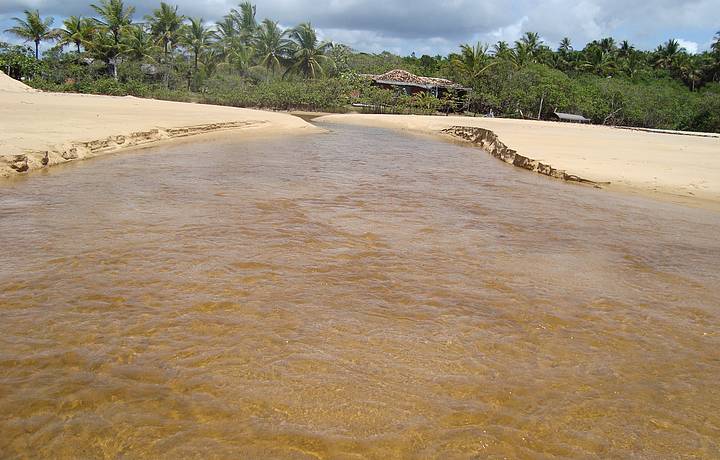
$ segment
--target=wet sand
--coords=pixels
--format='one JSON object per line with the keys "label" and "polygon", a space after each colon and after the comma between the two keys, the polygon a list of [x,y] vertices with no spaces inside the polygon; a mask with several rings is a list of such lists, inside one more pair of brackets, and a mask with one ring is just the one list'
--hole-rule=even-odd
{"label": "wet sand", "polygon": [[99,158],[0,183],[0,246],[4,247],[0,269],[0,451],[5,458],[120,458],[718,458],[720,454],[720,288],[720,214],[574,185],[519,170],[467,146],[383,130],[335,125],[325,134],[257,139],[206,139]]}
{"label": "wet sand", "polygon": [[573,175],[601,183],[610,183],[610,188],[649,195],[663,200],[683,203],[720,211],[720,134],[704,137],[666,133],[637,131],[598,126],[493,118],[374,115],[327,115],[318,119],[328,123],[342,123],[391,128],[423,133],[438,133],[453,126],[481,127],[493,131],[505,145],[523,155]]}

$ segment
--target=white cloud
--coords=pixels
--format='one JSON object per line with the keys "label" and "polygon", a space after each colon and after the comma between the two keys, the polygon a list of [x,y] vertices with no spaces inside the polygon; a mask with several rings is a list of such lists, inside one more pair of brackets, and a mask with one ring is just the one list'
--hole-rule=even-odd
{"label": "white cloud", "polygon": [[[459,44],[480,40],[490,42],[501,40],[513,42],[525,31],[537,31],[548,44],[556,45],[565,35],[571,38],[577,49],[587,42],[611,35],[619,40],[628,39],[640,48],[650,49],[668,38],[682,36],[688,50],[701,50],[720,26],[717,22],[720,0],[647,0],[640,2],[621,0],[417,0],[410,2],[403,0],[256,0],[259,20],[268,16],[287,26],[309,21],[324,32],[327,37],[365,51],[391,50],[405,54],[410,52],[434,54],[456,49]],[[94,0],[0,0],[0,31],[10,26],[9,16],[20,15],[25,8],[38,8],[42,14],[56,16],[60,20],[63,16],[92,14],[89,4]],[[201,16],[213,22],[236,6],[239,0],[168,0],[179,5],[182,13],[189,16]],[[124,0],[137,7],[136,19],[140,19],[158,5],[160,0]]]}
{"label": "white cloud", "polygon": [[699,44],[695,42],[687,40],[681,39],[676,39],[679,43],[688,53],[693,54],[697,54],[699,50]]}

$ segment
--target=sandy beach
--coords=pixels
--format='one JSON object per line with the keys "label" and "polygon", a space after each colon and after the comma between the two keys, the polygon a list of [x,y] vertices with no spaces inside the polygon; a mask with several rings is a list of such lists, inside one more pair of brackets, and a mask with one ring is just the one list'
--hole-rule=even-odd
{"label": "sandy beach", "polygon": [[171,102],[136,98],[63,93],[46,93],[37,91],[0,73],[0,176],[11,176],[31,170],[96,156],[117,150],[174,138],[223,130],[245,134],[262,131],[295,132],[311,131],[316,128],[301,119],[287,114],[209,105]]}
{"label": "sandy beach", "polygon": [[568,173],[599,183],[609,183],[602,186],[613,189],[650,195],[661,199],[720,210],[720,135],[699,136],[637,131],[600,126],[491,118],[379,115],[332,115],[317,119],[328,123],[344,123],[397,129],[420,133],[435,134],[454,126],[477,127],[491,130],[509,147],[528,157]]}

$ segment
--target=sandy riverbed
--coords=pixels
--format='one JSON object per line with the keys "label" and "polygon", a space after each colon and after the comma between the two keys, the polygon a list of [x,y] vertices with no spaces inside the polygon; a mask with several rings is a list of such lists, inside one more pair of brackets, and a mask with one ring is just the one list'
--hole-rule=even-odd
{"label": "sandy riverbed", "polygon": [[317,120],[333,123],[349,123],[369,126],[384,127],[424,133],[437,133],[452,126],[480,127],[493,131],[506,145],[524,155],[575,175],[597,182],[610,182],[610,188],[653,195],[658,198],[706,207],[720,209],[720,136],[711,135],[707,137],[635,131],[601,126],[581,125],[534,121],[461,117],[404,116],[390,115],[353,115],[324,116]]}
{"label": "sandy riverbed", "polygon": [[63,93],[45,93],[34,90],[0,72],[0,176],[11,176],[30,170],[95,156],[120,149],[172,138],[223,130],[246,133],[271,130],[281,132],[310,131],[316,128],[299,118],[287,114],[209,105],[181,103],[135,98]]}

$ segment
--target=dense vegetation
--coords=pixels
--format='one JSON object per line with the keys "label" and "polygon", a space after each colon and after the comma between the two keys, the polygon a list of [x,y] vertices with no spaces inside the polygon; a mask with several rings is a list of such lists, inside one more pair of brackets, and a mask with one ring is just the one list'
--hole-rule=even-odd
{"label": "dense vegetation", "polygon": [[[720,132],[720,31],[710,51],[689,55],[676,40],[669,40],[652,51],[638,50],[626,41],[618,43],[611,37],[592,42],[576,50],[568,38],[563,40],[557,50],[550,50],[536,33],[527,33],[512,45],[507,43],[462,45],[458,52],[445,56],[398,56],[388,53],[374,54],[358,53],[343,45],[321,42],[309,22],[284,30],[273,20],[257,21],[255,6],[245,1],[212,26],[200,18],[185,18],[176,7],[163,2],[147,17],[135,18],[135,9],[121,0],[102,0],[93,6],[95,18],[68,17],[59,28],[53,28],[53,18],[43,18],[37,10],[25,12],[8,31],[32,45],[28,47],[0,43],[0,68],[12,76],[44,89],[135,96],[276,109],[346,110],[350,102],[360,102],[392,112],[432,113],[443,107],[475,113],[490,113],[509,117],[546,118],[555,110],[583,114],[597,123]],[[443,102],[428,95],[412,97],[372,87],[363,74],[377,74],[397,67],[420,75],[449,78],[473,89],[462,101],[449,95]],[[40,55],[41,42],[52,42],[54,46]]]}

